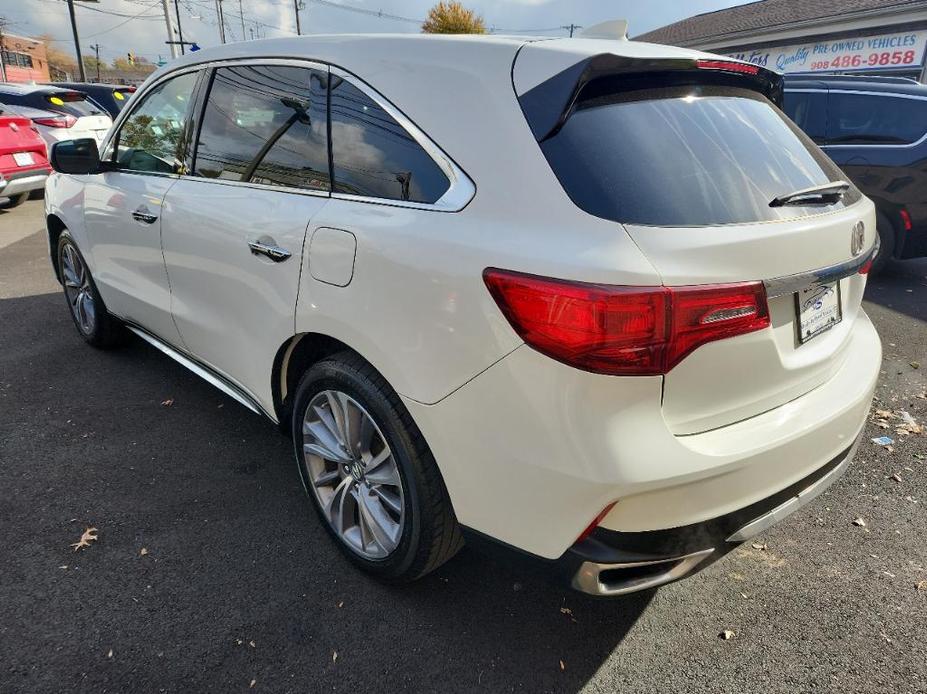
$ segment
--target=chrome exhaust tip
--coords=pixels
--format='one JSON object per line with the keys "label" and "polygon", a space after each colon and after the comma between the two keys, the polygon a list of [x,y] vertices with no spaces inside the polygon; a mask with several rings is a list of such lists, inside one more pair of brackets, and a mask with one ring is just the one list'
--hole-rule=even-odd
{"label": "chrome exhaust tip", "polygon": [[647,561],[633,562],[618,564],[603,564],[587,561],[582,564],[572,579],[572,587],[580,592],[597,596],[614,596],[627,594],[659,586],[680,579],[693,571],[716,550],[711,548],[676,557]]}

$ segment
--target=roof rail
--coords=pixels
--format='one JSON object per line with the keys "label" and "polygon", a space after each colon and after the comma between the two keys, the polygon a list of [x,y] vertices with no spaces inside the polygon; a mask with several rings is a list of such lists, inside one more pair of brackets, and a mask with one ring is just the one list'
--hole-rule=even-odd
{"label": "roof rail", "polygon": [[628,40],[628,22],[624,19],[616,19],[602,22],[585,29],[577,35],[581,38],[603,39],[618,40]]}

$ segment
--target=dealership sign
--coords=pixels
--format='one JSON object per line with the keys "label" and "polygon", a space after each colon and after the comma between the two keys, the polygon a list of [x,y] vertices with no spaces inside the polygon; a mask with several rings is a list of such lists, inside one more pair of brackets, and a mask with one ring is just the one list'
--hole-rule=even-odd
{"label": "dealership sign", "polygon": [[892,69],[920,67],[923,63],[927,36],[927,30],[901,33],[876,35],[872,36],[793,45],[730,53],[730,57],[746,61],[783,73],[797,73]]}

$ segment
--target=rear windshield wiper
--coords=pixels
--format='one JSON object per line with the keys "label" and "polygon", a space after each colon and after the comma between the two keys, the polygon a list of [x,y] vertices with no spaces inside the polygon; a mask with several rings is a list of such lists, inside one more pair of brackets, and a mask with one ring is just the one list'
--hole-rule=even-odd
{"label": "rear windshield wiper", "polygon": [[811,205],[830,205],[839,202],[851,185],[847,182],[839,180],[817,186],[806,188],[779,196],[770,201],[769,206],[776,207],[792,205],[796,206]]}

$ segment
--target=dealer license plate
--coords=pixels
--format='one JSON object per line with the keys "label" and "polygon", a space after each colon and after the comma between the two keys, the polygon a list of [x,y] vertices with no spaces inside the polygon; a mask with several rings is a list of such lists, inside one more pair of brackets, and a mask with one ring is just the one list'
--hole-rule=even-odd
{"label": "dealer license plate", "polygon": [[34,164],[33,154],[29,152],[19,152],[13,154],[14,162],[19,166],[28,166]]}
{"label": "dealer license plate", "polygon": [[839,283],[833,283],[810,287],[801,291],[796,294],[796,308],[799,326],[799,341],[804,343],[840,322],[842,318]]}

